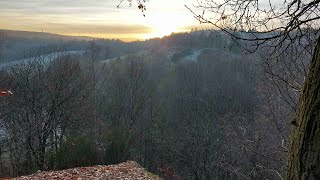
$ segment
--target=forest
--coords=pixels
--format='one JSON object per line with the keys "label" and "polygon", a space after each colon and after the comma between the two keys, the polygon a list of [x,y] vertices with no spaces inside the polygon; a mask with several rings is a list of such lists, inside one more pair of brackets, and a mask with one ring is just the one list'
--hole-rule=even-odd
{"label": "forest", "polygon": [[[254,53],[244,54],[241,46],[250,45],[247,41],[236,44],[223,30],[195,30],[183,33],[174,33],[169,36],[144,41],[124,42],[117,40],[77,38],[38,34],[30,39],[28,33],[0,31],[0,86],[12,91],[13,95],[0,98],[0,177],[14,177],[33,173],[39,170],[55,170],[101,164],[113,164],[131,160],[136,161],[149,171],[167,179],[282,179],[285,175],[290,131],[294,126],[294,118],[299,97],[311,58],[313,46],[298,52],[295,44],[291,44],[280,54],[271,59],[265,57],[271,50],[266,47]],[[305,29],[306,33],[312,34],[312,29]]]}

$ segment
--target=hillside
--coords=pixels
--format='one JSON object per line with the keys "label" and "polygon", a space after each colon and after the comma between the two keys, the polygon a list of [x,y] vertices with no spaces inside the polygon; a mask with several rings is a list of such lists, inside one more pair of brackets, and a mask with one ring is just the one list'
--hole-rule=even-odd
{"label": "hillside", "polygon": [[54,39],[65,40],[84,40],[89,41],[95,39],[91,37],[79,36],[71,36],[55,34],[52,33],[40,32],[21,31],[13,30],[0,29],[0,34],[6,35],[7,37],[14,38],[33,39],[46,39],[50,40]]}
{"label": "hillside", "polygon": [[31,175],[14,178],[12,179],[19,180],[23,180],[44,179],[101,179],[105,180],[122,179],[133,179],[137,180],[140,179],[149,180],[153,180],[160,179],[159,177],[152,174],[144,170],[138,163],[131,161],[126,162],[114,165],[104,166],[82,167],[69,169],[65,170],[57,171],[39,172]]}
{"label": "hillside", "polygon": [[[62,44],[56,39],[49,40],[29,39],[23,37],[0,36],[0,89],[13,91],[13,95],[0,98],[0,177],[16,177],[27,175],[16,179],[137,179],[141,178],[150,179],[149,174],[136,163],[166,179],[173,177],[184,179],[278,179],[279,174],[283,174],[286,160],[286,135],[291,127],[290,122],[294,114],[291,107],[283,101],[288,95],[295,104],[298,98],[297,94],[290,85],[303,84],[304,75],[291,75],[303,71],[307,68],[297,68],[290,58],[276,59],[267,64],[268,57],[257,54],[247,55],[223,33],[218,31],[197,31],[188,33],[178,33],[158,39],[127,43],[117,40],[97,39],[93,41],[63,41]],[[136,161],[110,166],[95,166],[101,164],[114,164],[128,160]],[[40,169],[49,171],[29,175]],[[253,170],[252,157],[258,166]],[[289,84],[283,84],[281,79],[288,80]],[[308,64],[301,55],[301,63]],[[276,79],[267,72],[275,73]],[[282,89],[275,85],[274,79],[278,84]],[[275,168],[279,171],[268,171]]]}

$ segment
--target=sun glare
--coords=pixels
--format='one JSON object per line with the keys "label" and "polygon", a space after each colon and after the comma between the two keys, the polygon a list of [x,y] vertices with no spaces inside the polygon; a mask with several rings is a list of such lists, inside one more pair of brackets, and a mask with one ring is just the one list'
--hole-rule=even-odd
{"label": "sun glare", "polygon": [[171,34],[171,33],[184,31],[182,27],[185,25],[181,23],[182,18],[178,16],[176,16],[169,14],[165,14],[165,16],[162,12],[162,14],[152,15],[150,17],[146,17],[148,18],[148,25],[151,26],[152,30],[153,30],[151,33],[145,34],[143,38],[147,39],[150,38],[154,38],[158,37],[160,38]]}
{"label": "sun glare", "polygon": [[174,32],[177,32],[177,28],[176,27],[168,26],[162,25],[164,26],[157,26],[153,27],[154,31],[153,29],[153,33],[149,34],[149,36],[154,37],[159,37],[161,38],[165,36],[169,35]]}

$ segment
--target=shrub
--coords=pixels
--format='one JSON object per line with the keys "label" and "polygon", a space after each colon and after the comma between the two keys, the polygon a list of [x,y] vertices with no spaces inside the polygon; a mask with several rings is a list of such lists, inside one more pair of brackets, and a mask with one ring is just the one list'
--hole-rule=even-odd
{"label": "shrub", "polygon": [[75,137],[71,137],[64,142],[59,148],[56,154],[56,164],[57,164],[56,168],[59,169],[63,169],[67,168],[85,166],[89,166],[94,165],[98,163],[98,155],[95,144],[95,140],[93,138],[86,136],[73,136]]}
{"label": "shrub", "polygon": [[124,131],[119,128],[114,128],[111,132],[107,134],[106,139],[107,144],[106,147],[106,164],[116,164],[124,161],[128,159],[129,154],[128,141],[127,142],[128,139]]}

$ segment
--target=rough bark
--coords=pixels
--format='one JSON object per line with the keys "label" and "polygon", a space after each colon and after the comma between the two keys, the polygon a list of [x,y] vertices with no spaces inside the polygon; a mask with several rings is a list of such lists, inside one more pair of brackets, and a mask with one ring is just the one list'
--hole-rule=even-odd
{"label": "rough bark", "polygon": [[294,123],[295,126],[291,136],[287,170],[287,180],[302,180],[307,179],[313,180],[320,179],[320,38],[319,36],[318,41],[310,66],[308,75],[305,82],[303,91],[299,101],[298,109]]}

